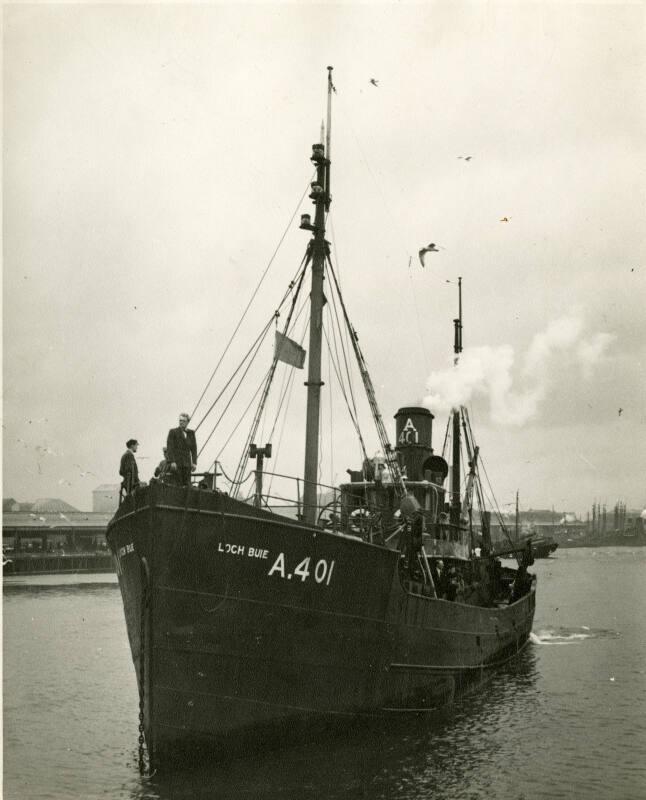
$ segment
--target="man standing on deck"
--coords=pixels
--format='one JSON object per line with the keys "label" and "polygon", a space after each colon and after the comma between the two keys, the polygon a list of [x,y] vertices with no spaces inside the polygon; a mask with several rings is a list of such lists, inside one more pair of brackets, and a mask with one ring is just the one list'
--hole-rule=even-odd
{"label": "man standing on deck", "polygon": [[154,476],[159,479],[163,481],[168,475],[170,469],[170,465],[168,459],[167,451],[167,447],[163,447],[163,458],[155,469]]}
{"label": "man standing on deck", "polygon": [[179,415],[179,427],[170,430],[167,439],[167,459],[170,464],[170,469],[178,485],[185,486],[190,485],[191,472],[195,471],[197,463],[197,448],[195,434],[193,430],[188,429],[189,416],[186,412]]}
{"label": "man standing on deck", "polygon": [[123,479],[121,486],[121,490],[122,494],[130,494],[140,483],[138,476],[138,469],[136,460],[134,455],[138,447],[138,441],[134,439],[129,439],[126,443],[127,449],[121,458],[119,473]]}

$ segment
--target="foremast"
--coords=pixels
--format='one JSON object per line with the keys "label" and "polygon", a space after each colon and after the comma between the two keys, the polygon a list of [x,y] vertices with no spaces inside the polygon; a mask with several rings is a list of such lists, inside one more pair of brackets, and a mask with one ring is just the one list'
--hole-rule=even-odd
{"label": "foremast", "polygon": [[328,67],[327,142],[313,145],[311,159],[316,166],[317,173],[315,181],[311,185],[310,197],[315,205],[314,225],[310,224],[309,215],[302,215],[301,228],[312,231],[308,254],[311,260],[310,322],[308,363],[306,427],[303,505],[303,514],[305,521],[315,524],[317,512],[317,488],[319,449],[319,432],[321,388],[323,384],[321,379],[322,330],[324,298],[323,285],[325,263],[329,250],[325,235],[325,218],[331,202],[330,187],[330,143],[331,121],[332,67]]}
{"label": "foremast", "polygon": [[[324,143],[313,144],[311,160],[315,163],[317,171],[316,179],[311,185],[310,197],[315,205],[315,217],[313,225],[309,213],[301,216],[301,229],[312,231],[312,237],[308,246],[307,258],[311,265],[310,322],[307,397],[303,508],[303,520],[316,524],[318,501],[317,496],[320,416],[322,340],[323,335],[322,320],[325,301],[323,289],[324,273],[326,261],[331,265],[329,244],[325,238],[325,223],[331,200],[330,184],[331,118],[331,108],[332,94],[335,90],[332,81],[332,67],[328,66],[327,121]],[[396,456],[389,443],[365,361],[359,347],[356,334],[349,321],[333,269],[331,269],[346,321],[368,399],[385,457],[388,463],[398,497],[404,497],[407,493]]]}

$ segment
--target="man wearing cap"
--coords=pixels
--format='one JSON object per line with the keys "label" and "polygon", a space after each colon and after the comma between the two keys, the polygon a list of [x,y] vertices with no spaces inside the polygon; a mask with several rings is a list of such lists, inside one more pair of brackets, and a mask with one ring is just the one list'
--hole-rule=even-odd
{"label": "man wearing cap", "polygon": [[167,460],[170,464],[170,469],[179,485],[184,486],[190,485],[191,472],[195,470],[197,463],[197,450],[196,439],[194,431],[188,428],[189,416],[186,412],[179,415],[179,427],[170,430],[167,439]]}
{"label": "man wearing cap", "polygon": [[129,439],[126,443],[127,448],[121,459],[119,473],[123,479],[121,486],[122,493],[128,494],[132,492],[140,483],[138,475],[138,468],[134,454],[136,453],[138,446],[138,441],[134,439]]}

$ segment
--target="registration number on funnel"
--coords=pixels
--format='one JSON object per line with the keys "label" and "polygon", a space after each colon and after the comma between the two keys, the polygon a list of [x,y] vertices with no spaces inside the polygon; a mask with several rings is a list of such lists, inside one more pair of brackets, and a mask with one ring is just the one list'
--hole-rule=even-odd
{"label": "registration number on funnel", "polygon": [[335,563],[334,559],[328,562],[324,559],[319,559],[313,567],[311,557],[306,557],[290,571],[286,564],[285,554],[281,552],[277,557],[274,563],[267,573],[268,576],[276,576],[283,579],[292,580],[299,577],[302,583],[312,576],[318,584],[329,586]]}

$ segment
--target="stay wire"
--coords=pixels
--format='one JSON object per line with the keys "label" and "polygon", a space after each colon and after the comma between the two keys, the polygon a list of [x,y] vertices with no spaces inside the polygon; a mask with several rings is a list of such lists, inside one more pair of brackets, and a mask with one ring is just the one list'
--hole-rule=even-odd
{"label": "stay wire", "polygon": [[481,460],[483,470],[489,489],[489,498],[496,517],[499,523],[501,530],[511,545],[515,544],[514,543],[509,533],[502,517],[502,512],[501,512],[495,497],[484,462],[484,460]]}
{"label": "stay wire", "polygon": [[[262,388],[270,371],[268,370],[263,377],[251,398],[247,406],[242,413],[239,419],[222,447],[216,456],[216,460],[218,460],[231,439],[239,427],[258,394]],[[237,474],[232,482],[238,485],[245,482],[244,480],[238,479]]]}
{"label": "stay wire", "polygon": [[[274,471],[277,471],[277,463],[281,450],[281,446],[286,424],[291,401],[293,388],[295,383],[294,379],[296,372],[292,368],[286,389],[286,396],[287,402],[285,408],[285,413],[283,414],[281,428],[279,433],[275,451]],[[274,475],[271,475],[268,488],[268,492],[270,495],[273,485],[273,481]],[[269,440],[273,435],[273,429]]]}
{"label": "stay wire", "polygon": [[227,343],[224,350],[191,414],[191,418],[194,416],[212,381],[230,346],[245,318],[247,313],[255,298],[286,236],[289,231],[306,195],[310,190],[310,186],[316,172],[316,170],[314,170],[298,203],[263,273],[237,325]]}
{"label": "stay wire", "polygon": [[[337,267],[339,286],[341,286],[341,266],[339,254],[339,250],[336,239],[334,223],[334,218],[332,214],[330,214],[330,226],[332,235],[333,249],[335,256],[335,260]],[[350,350],[349,333],[346,327],[339,325],[340,334],[344,340],[346,349]],[[349,383],[351,391],[354,393],[354,385],[352,372],[349,375]]]}
{"label": "stay wire", "polygon": [[[274,313],[247,352],[236,369],[232,374],[227,382],[215,399],[200,421],[193,429],[197,432],[206,419],[229,386],[238,372],[255,348],[255,352],[249,365],[243,374],[245,376],[257,352],[259,347],[276,317]],[[236,388],[239,388],[240,382]]]}
{"label": "stay wire", "polygon": [[[280,310],[293,288],[297,280],[299,271],[303,269],[307,258],[307,253],[301,262],[298,269],[289,284],[277,308],[268,322],[266,327],[260,335],[261,336],[265,335],[271,323],[279,318],[280,314]],[[206,418],[220,398],[223,392],[221,392],[212,404],[198,425],[195,430],[204,422]],[[248,356],[250,351],[246,354],[229,380],[228,385],[240,368]],[[302,281],[302,277],[298,280]]]}
{"label": "stay wire", "polygon": [[[481,526],[484,526],[484,517],[485,507],[481,481],[479,471],[480,467],[479,463],[481,457],[478,449],[478,457],[474,465],[474,479],[473,484],[475,496],[475,500],[480,512]],[[463,406],[463,418],[465,430],[465,438],[467,442],[467,451],[471,454],[470,458],[476,459],[475,451],[476,446],[468,409]],[[473,499],[470,504],[473,508]]]}
{"label": "stay wire", "polygon": [[[279,396],[279,401],[273,424],[267,440],[271,442],[279,419],[285,398],[288,392],[291,394],[291,388],[293,384],[294,377],[296,373],[294,368],[288,371],[286,382],[285,380]],[[306,334],[309,328],[309,325],[305,325],[299,343],[302,346]]]}
{"label": "stay wire", "polygon": [[366,460],[368,457],[364,440],[362,435],[357,417],[350,405],[346,391],[340,371],[340,367],[337,360],[333,358],[329,340],[324,330],[325,339],[328,346],[328,354],[339,384],[340,389],[348,410],[349,415],[358,437],[363,456]]}
{"label": "stay wire", "polygon": [[[238,467],[236,471],[236,480],[239,480],[239,476],[244,472],[244,466],[248,457],[249,446],[256,434],[276,369],[278,361],[278,354],[275,352],[269,369],[260,401],[250,429],[247,438],[246,443],[241,455]],[[284,336],[289,331],[293,314],[302,286],[304,277],[311,259],[311,249],[308,248],[302,262],[302,266],[300,276],[292,300],[288,316],[283,329]]]}
{"label": "stay wire", "polygon": [[[268,442],[273,442],[273,437],[281,416],[283,405],[287,398],[287,404],[283,413],[281,430],[279,436],[278,441],[273,449],[274,473],[280,453],[280,447],[285,427],[286,420],[291,400],[291,396],[296,372],[294,368],[288,369],[286,364],[282,385],[279,394],[278,404],[275,412],[271,429],[267,438],[261,434],[261,440]],[[307,323],[299,340],[299,344],[302,345],[309,326]],[[273,480],[273,475],[268,485],[270,493]]]}
{"label": "stay wire", "polygon": [[[207,412],[196,428],[196,431],[204,421],[229,386],[235,376],[253,351],[253,355],[223,411],[213,427],[200,452],[201,453],[222,420],[257,355],[271,325],[279,317],[277,310],[268,321],[263,330],[232,375],[225,386],[216,398]],[[282,304],[295,284],[293,279],[289,288],[285,294],[281,303]],[[299,266],[299,270],[304,269],[305,257]],[[253,397],[257,395],[258,391],[257,389]],[[299,282],[302,282],[302,274]],[[237,425],[233,431],[237,430]]]}
{"label": "stay wire", "polygon": [[271,319],[269,323],[265,328],[261,337],[256,340],[257,345],[255,351],[246,368],[240,378],[228,402],[217,420],[208,436],[204,442],[198,454],[200,455],[208,443],[216,429],[226,413],[236,395],[237,392],[249,371],[259,351],[268,330],[271,324]]}
{"label": "stay wire", "polygon": [[[336,302],[336,298],[333,291],[331,294],[332,303],[332,307],[334,311],[334,317],[336,320],[336,329],[332,328],[334,332],[337,328],[340,332],[341,346],[346,374],[348,381],[348,387],[355,415],[358,419],[358,414],[351,376],[351,372],[346,349],[342,333],[343,329],[347,330],[346,326],[341,326],[339,319]],[[329,278],[329,270],[326,263],[326,272]],[[330,284],[333,288],[334,284],[331,280]],[[336,334],[334,337],[336,347]],[[341,378],[339,383],[343,384]],[[337,286],[337,294],[339,290]]]}
{"label": "stay wire", "polygon": [[328,262],[346,324],[350,333],[353,348],[370,407],[380,443],[397,491],[402,497],[406,495],[407,491],[398,462],[390,444],[381,413],[378,406],[371,378],[362,352],[358,342],[358,337],[351,325],[345,304],[341,295],[336,276],[331,261],[328,256]]}

